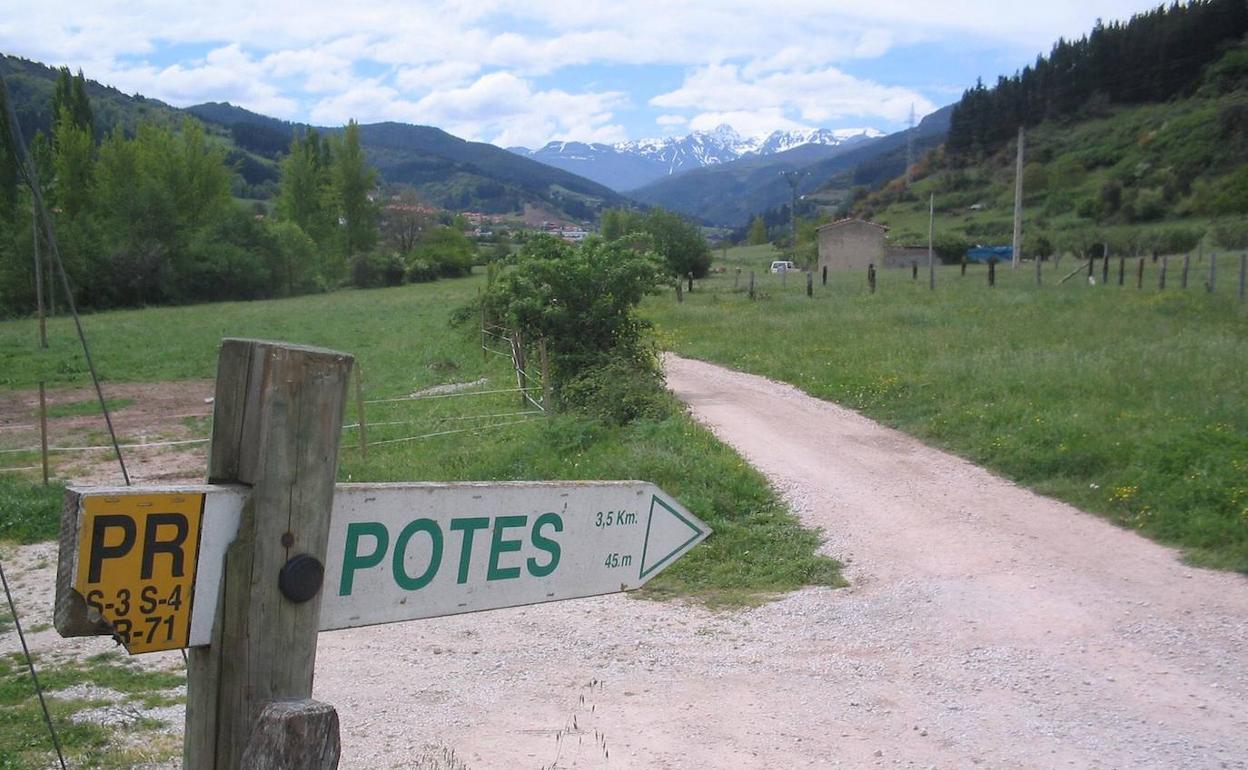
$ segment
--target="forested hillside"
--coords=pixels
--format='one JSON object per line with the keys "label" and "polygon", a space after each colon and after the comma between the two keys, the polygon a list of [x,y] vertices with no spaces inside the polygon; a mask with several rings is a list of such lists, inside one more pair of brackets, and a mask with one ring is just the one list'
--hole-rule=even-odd
{"label": "forested hillside", "polygon": [[908,187],[900,177],[855,200],[853,213],[891,226],[895,241],[926,241],[928,197],[934,194],[938,229],[948,241],[1009,244],[1011,235],[1018,128],[1025,127],[1023,255],[1086,252],[1106,245],[1120,253],[1231,247],[1243,241],[1240,218],[1248,212],[1248,7],[1242,0],[1211,0],[1157,9],[1124,22],[1101,25],[1076,42],[1059,41],[1050,55],[990,89],[979,85],[966,92],[954,110],[946,146],[925,154],[910,172],[915,182]]}
{"label": "forested hillside", "polygon": [[[1155,103],[1194,94],[1201,84],[1222,92],[1236,89],[1248,74],[1248,54],[1241,47],[1234,57],[1223,56],[1248,34],[1248,4],[1242,0],[1195,0],[1136,15],[1126,22],[1099,23],[1089,34],[1076,41],[1059,40],[1050,53],[1011,77],[1001,76],[994,87],[988,90],[981,82],[965,93],[953,111],[946,148],[953,155],[991,152],[1013,138],[1019,126],[1031,127],[1046,121],[1077,119],[1107,106]],[[1206,67],[1217,60],[1220,64],[1214,72],[1206,73]]]}

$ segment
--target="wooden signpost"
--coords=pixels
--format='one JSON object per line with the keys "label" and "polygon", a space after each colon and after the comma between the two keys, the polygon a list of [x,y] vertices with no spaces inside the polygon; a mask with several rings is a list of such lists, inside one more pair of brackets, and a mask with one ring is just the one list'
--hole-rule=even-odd
{"label": "wooden signpost", "polygon": [[709,528],[654,485],[639,481],[569,482],[334,484],[339,440],[352,358],[332,351],[247,340],[226,340],[221,347],[208,485],[174,487],[70,489],[63,508],[55,610],[55,627],[64,636],[111,635],[133,654],[190,647],[184,762],[185,770],[285,767],[332,769],[338,762],[338,717],[331,706],[310,700],[318,631],[395,622],[597,595],[637,589],[711,534]]}

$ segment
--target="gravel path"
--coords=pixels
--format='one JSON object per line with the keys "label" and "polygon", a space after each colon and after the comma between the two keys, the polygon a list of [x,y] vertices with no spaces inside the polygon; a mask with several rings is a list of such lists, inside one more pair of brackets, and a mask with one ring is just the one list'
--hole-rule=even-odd
{"label": "gravel path", "polygon": [[1186,567],[1173,552],[1065,505],[1030,493],[956,458],[790,387],[672,356],[667,361],[669,385],[703,422],[774,480],[807,524],[824,530],[828,552],[846,561],[851,589],[804,589],[758,609],[725,613],[616,596],[322,635],[316,694],[341,710],[345,768],[445,766],[450,753],[471,768],[607,767],[620,768],[858,767],[1017,768],[1248,768],[1248,583],[1243,577]]}

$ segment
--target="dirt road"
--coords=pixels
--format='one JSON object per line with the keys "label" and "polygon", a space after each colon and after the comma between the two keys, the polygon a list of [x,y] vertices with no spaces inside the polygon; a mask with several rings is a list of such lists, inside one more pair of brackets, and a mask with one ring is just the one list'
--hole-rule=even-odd
{"label": "dirt road", "polygon": [[344,729],[344,767],[411,766],[413,756],[433,757],[449,746],[471,768],[605,767],[624,768],[866,767],[1009,768],[1248,768],[1248,581],[1239,576],[1188,568],[1166,549],[1062,504],[1034,495],[964,462],[794,389],[698,362],[670,358],[668,382],[696,416],[773,479],[808,524],[825,530],[828,552],[848,561],[848,590],[807,589],[755,610],[717,614],[690,607],[615,597],[323,635],[316,694],[339,705]]}

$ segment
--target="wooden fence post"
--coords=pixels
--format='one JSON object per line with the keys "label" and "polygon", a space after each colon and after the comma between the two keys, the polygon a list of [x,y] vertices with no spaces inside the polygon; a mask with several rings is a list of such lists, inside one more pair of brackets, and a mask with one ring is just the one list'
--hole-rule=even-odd
{"label": "wooden fence post", "polygon": [[749,281],[748,296],[751,300],[755,299],[755,271],[750,271]]}
{"label": "wooden fence post", "polygon": [[1165,287],[1168,264],[1168,257],[1163,255],[1158,279],[1158,291],[1164,291]]}
{"label": "wooden fence post", "polygon": [[1190,264],[1190,254],[1186,254],[1184,257],[1181,275],[1181,288],[1185,290],[1188,288],[1188,280]]}
{"label": "wooden fence post", "polygon": [[822,268],[822,286],[826,287],[827,283],[828,268],[826,264]]}
{"label": "wooden fence post", "polygon": [[872,262],[868,267],[868,277],[869,293],[874,294],[876,290],[876,268]]}
{"label": "wooden fence post", "polygon": [[1120,286],[1124,286],[1125,270],[1125,255],[1119,256],[1118,285]]}
{"label": "wooden fence post", "polygon": [[512,334],[512,354],[513,364],[516,370],[518,388],[520,392],[520,404],[527,408],[528,404],[528,379],[522,333],[517,329]]}
{"label": "wooden fence post", "polygon": [[918,272],[917,261],[912,261],[912,280],[917,281],[917,276]]}
{"label": "wooden fence post", "polygon": [[338,715],[331,705],[312,700],[271,702],[262,711],[241,760],[242,770],[336,770],[340,755],[339,726]]}
{"label": "wooden fence post", "polygon": [[694,276],[692,270],[687,274],[688,284],[688,292],[693,294],[694,288]]}
{"label": "wooden fence post", "polygon": [[1141,256],[1138,261],[1137,278],[1137,289],[1142,289],[1144,271],[1145,259]]}
{"label": "wooden fence post", "polygon": [[553,415],[553,410],[551,400],[551,389],[549,371],[549,364],[547,344],[546,338],[544,336],[539,343],[539,352],[541,372],[542,400],[542,406],[548,417]]}
{"label": "wooden fence post", "polygon": [[1207,286],[1207,291],[1212,294],[1216,288],[1216,278],[1217,256],[1217,252],[1211,252],[1210,256],[1209,271],[1209,276]]}
{"label": "wooden fence post", "polygon": [[961,273],[962,278],[966,275],[967,261],[964,254],[960,261]]}
{"label": "wooden fence post", "polygon": [[989,259],[988,266],[988,285],[990,288],[995,287],[995,276],[997,260],[994,257]]}
{"label": "wooden fence post", "polygon": [[676,301],[677,299],[678,304],[683,303],[683,296],[682,283],[680,279],[678,278],[675,285]]}
{"label": "wooden fence post", "polygon": [[226,339],[220,349],[209,466],[209,483],[245,483],[253,488],[235,540],[227,552],[211,646],[189,650],[184,770],[236,770],[264,708],[271,702],[311,698],[321,602],[288,600],[279,588],[279,575],[305,570],[316,600],[326,551],[342,424],[353,357],[334,351],[253,340]]}
{"label": "wooden fence post", "polygon": [[806,276],[806,294],[808,298],[813,296],[813,273],[807,271]]}
{"label": "wooden fence post", "polygon": [[366,423],[363,394],[362,367],[357,364],[355,368],[355,387],[359,445],[362,457],[367,459],[367,446]]}
{"label": "wooden fence post", "polygon": [[1102,274],[1102,284],[1107,286],[1109,281],[1109,269],[1110,259],[1107,243],[1104,247],[1105,250],[1103,255]]}

